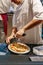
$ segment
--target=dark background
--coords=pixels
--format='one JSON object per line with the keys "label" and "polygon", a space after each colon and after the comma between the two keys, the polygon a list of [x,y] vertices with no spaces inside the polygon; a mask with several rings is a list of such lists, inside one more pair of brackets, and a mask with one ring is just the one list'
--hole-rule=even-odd
{"label": "dark background", "polygon": [[43,0],[40,0],[42,3],[43,6]]}

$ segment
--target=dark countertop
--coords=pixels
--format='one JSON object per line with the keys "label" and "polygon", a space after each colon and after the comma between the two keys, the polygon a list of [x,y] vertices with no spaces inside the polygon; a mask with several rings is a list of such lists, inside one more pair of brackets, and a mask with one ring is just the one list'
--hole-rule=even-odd
{"label": "dark countertop", "polygon": [[29,47],[30,45],[31,51],[29,53],[22,55],[15,54],[9,51],[8,52],[7,54],[2,56],[0,54],[0,65],[7,65],[5,64],[10,65],[30,65],[28,64],[33,65],[31,64],[35,65],[33,64],[39,65],[37,63],[33,62],[32,63],[29,57],[31,56],[35,56],[37,55],[33,54],[32,49],[34,46],[39,46],[36,44],[28,44]]}
{"label": "dark countertop", "polygon": [[13,56],[9,55],[7,56],[0,56],[0,65],[43,65],[43,62],[35,62],[29,61],[29,57],[27,56],[26,56],[21,55],[23,56],[20,55],[15,56],[17,55],[11,55]]}
{"label": "dark countertop", "polygon": [[[7,64],[8,65],[14,64],[16,65],[20,64],[21,65],[25,64],[23,65],[28,65],[29,63],[32,64],[32,63],[29,57],[31,56],[35,56],[37,55],[33,54],[32,49],[34,46],[39,46],[35,44],[36,45],[32,44],[28,44],[29,47],[30,45],[31,51],[29,53],[22,55],[15,54],[9,51],[6,55],[2,56],[0,56],[0,64],[3,65]],[[34,63],[33,62],[33,64],[34,64]]]}

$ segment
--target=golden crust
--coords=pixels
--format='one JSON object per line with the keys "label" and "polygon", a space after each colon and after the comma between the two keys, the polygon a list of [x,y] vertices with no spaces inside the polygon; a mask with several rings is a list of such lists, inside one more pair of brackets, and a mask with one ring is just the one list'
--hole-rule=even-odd
{"label": "golden crust", "polygon": [[10,45],[10,47],[13,51],[20,52],[24,52],[28,50],[28,47],[27,46],[22,44],[23,43],[19,44],[21,43],[14,43]]}

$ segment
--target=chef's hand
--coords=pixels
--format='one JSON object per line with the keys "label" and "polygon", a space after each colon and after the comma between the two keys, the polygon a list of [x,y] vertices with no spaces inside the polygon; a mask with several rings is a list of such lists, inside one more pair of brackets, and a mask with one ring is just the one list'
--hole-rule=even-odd
{"label": "chef's hand", "polygon": [[11,39],[15,38],[14,37],[13,34],[11,35],[10,36],[6,38],[6,43],[9,44]]}
{"label": "chef's hand", "polygon": [[12,38],[16,37],[17,28],[15,27],[13,27],[12,32],[10,36],[6,38],[6,43],[9,44],[11,39],[14,39]]}
{"label": "chef's hand", "polygon": [[19,38],[23,37],[24,31],[24,29],[20,29],[16,34],[16,37]]}

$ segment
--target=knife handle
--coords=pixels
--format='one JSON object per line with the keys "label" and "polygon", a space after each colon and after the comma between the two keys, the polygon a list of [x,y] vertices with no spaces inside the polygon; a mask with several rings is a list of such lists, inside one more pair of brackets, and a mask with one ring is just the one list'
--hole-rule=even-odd
{"label": "knife handle", "polygon": [[22,36],[26,36],[25,32]]}

